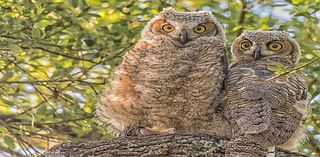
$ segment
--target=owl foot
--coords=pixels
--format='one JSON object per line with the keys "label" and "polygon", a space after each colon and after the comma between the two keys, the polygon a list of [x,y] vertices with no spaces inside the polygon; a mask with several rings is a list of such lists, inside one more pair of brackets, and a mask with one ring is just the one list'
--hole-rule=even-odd
{"label": "owl foot", "polygon": [[140,125],[131,125],[127,127],[121,134],[121,136],[137,136],[142,135],[141,130],[145,129],[146,128]]}
{"label": "owl foot", "polygon": [[175,132],[175,128],[167,128],[155,126],[153,127],[147,127],[143,129],[140,130],[141,134],[145,135],[160,134],[174,134]]}

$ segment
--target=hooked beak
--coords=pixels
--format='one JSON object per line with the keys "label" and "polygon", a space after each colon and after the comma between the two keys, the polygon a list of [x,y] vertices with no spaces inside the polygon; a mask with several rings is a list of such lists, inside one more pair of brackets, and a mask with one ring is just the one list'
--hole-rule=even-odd
{"label": "hooked beak", "polygon": [[183,29],[180,34],[179,37],[179,42],[183,45],[189,41],[188,36],[188,34],[186,30],[184,29]]}
{"label": "hooked beak", "polygon": [[260,47],[257,47],[254,51],[252,55],[252,56],[255,60],[259,60],[258,59],[262,58],[261,49]]}

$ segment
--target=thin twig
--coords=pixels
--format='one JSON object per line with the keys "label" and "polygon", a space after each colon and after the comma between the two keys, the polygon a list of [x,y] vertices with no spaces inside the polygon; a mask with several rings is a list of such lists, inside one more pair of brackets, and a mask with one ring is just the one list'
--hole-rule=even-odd
{"label": "thin twig", "polygon": [[23,41],[24,39],[13,36],[7,35],[0,35],[0,37],[5,38],[7,38],[17,40]]}
{"label": "thin twig", "polygon": [[[36,154],[41,155],[41,153],[29,143],[20,137],[18,136],[20,135],[15,134],[16,139],[19,141],[21,141],[24,145],[28,145],[26,146],[27,150],[32,149]],[[31,155],[34,154],[32,153],[29,151]]]}
{"label": "thin twig", "polygon": [[44,45],[50,46],[62,49],[66,49],[72,51],[87,51],[84,49],[76,49],[70,48],[55,44],[47,42],[41,41],[37,41],[37,43]]}
{"label": "thin twig", "polygon": [[[0,119],[0,121],[1,125],[5,127],[11,135],[15,137],[17,141],[21,148],[27,156],[29,156],[28,153],[31,154],[33,154],[29,151],[28,147],[26,147],[24,142],[23,141],[19,136],[19,135],[12,131],[8,125],[6,124],[8,123],[6,123]],[[26,149],[23,148],[25,147]]]}
{"label": "thin twig", "polygon": [[[76,60],[79,60],[88,62],[96,64],[100,64],[99,63],[89,59],[81,58],[69,55],[62,53],[57,52],[44,48],[45,47],[33,46],[29,47],[25,46],[19,46],[23,49],[37,49],[56,55],[60,55],[64,57]],[[12,39],[22,41],[27,40],[25,39],[13,36],[7,35],[0,35],[0,37]],[[61,47],[61,46],[49,43],[43,42],[44,41],[39,41],[40,44],[44,44],[46,45],[53,46],[61,48],[65,48],[66,47]],[[71,51],[77,51],[72,49],[71,49]],[[37,42],[36,40],[35,42]],[[69,48],[68,50],[70,50]]]}
{"label": "thin twig", "polygon": [[54,83],[71,82],[80,82],[89,84],[102,85],[103,85],[107,82],[90,82],[78,79],[56,79],[54,80],[36,80],[20,81],[0,81],[0,84],[15,84],[13,83],[20,84],[35,84],[50,83]]}
{"label": "thin twig", "polygon": [[313,59],[309,62],[300,66],[298,66],[288,71],[286,71],[277,75],[266,80],[263,82],[267,82],[275,79],[280,77],[291,73],[303,68],[308,66],[317,61],[320,60],[320,57],[317,57]]}
{"label": "thin twig", "polygon": [[165,0],[159,0],[160,2],[161,3],[166,6],[168,6],[172,7],[172,4],[169,3]]}
{"label": "thin twig", "polygon": [[1,151],[0,155],[1,157],[1,154],[5,154],[3,152],[9,153],[10,155],[19,157],[23,157],[26,155],[19,153],[21,152],[12,151],[12,150],[1,145],[0,146],[0,153]]}
{"label": "thin twig", "polygon": [[[15,130],[20,131],[26,132],[30,135],[22,134],[24,136],[29,136],[33,138],[39,138],[43,139],[48,138],[56,140],[56,141],[53,142],[59,142],[63,140],[67,140],[65,139],[56,137],[42,134],[40,134],[36,132],[31,131],[26,129],[19,128],[14,126],[8,126],[11,128]],[[41,136],[39,137],[35,137],[31,135]]]}
{"label": "thin twig", "polygon": [[36,47],[38,46],[33,47],[29,47],[21,46],[21,48],[26,49],[36,49],[44,51],[55,55],[59,55],[64,57],[76,60],[79,60],[88,62],[96,64],[99,64],[99,62],[95,62],[95,61],[89,59],[81,58],[73,56],[68,55],[63,53],[56,52],[42,47]]}
{"label": "thin twig", "polygon": [[[39,126],[41,127],[43,125],[49,125],[60,124],[64,123],[73,122],[84,120],[88,120],[89,119],[94,118],[94,114],[89,114],[89,116],[85,117],[76,118],[72,119],[62,120],[63,121],[49,122],[42,122],[44,123],[35,122],[35,126]],[[30,123],[28,123],[18,122],[14,123],[16,124],[25,125]]]}
{"label": "thin twig", "polygon": [[[18,142],[18,143],[23,152],[25,153],[26,156],[29,157],[29,155],[28,154],[32,152],[29,152],[30,151],[24,148],[25,147],[25,145],[23,145],[23,143],[20,141],[18,140],[17,142]],[[27,152],[28,151],[28,152]]]}
{"label": "thin twig", "polygon": [[[45,101],[43,101],[38,104],[39,105],[33,106],[17,114],[11,116],[7,118],[7,120],[11,120],[14,117],[16,117],[24,114],[28,112],[33,110],[33,109],[37,108],[42,105]],[[90,70],[94,68],[94,67],[98,65],[95,65],[97,64],[93,65],[86,70],[88,71],[86,71],[79,76],[78,79],[82,79],[82,77],[86,75],[86,74],[90,72]],[[60,88],[60,92],[61,92],[69,87],[74,83],[72,82],[70,82],[70,83],[66,85],[66,86],[61,89]],[[49,100],[55,97],[56,96],[52,96],[48,98]],[[79,71],[78,73],[80,73]]]}
{"label": "thin twig", "polygon": [[[12,63],[20,70],[29,76],[34,79],[38,79],[32,75],[23,68],[17,63],[13,61]],[[41,85],[52,91],[53,91],[53,89],[45,84],[41,83],[40,82]]]}

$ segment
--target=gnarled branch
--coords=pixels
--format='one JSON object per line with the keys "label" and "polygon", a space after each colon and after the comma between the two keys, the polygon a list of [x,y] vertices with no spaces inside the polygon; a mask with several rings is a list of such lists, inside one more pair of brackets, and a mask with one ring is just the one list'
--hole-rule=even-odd
{"label": "gnarled branch", "polygon": [[[215,136],[216,135],[200,134],[172,134],[170,135],[155,135],[151,136],[129,137],[122,137],[108,141],[85,141],[73,143],[64,143],[60,145],[54,147],[45,153],[44,152],[43,156],[48,157],[59,157],[63,156],[67,157],[90,156],[94,156],[96,157],[101,156],[106,157],[110,156],[114,157],[121,156],[148,156],[152,157],[163,156],[190,156],[213,157],[211,156],[217,157],[224,156],[224,150],[225,146],[228,141],[227,139]],[[277,149],[276,155],[283,157],[307,157],[298,153],[288,152],[283,150]]]}

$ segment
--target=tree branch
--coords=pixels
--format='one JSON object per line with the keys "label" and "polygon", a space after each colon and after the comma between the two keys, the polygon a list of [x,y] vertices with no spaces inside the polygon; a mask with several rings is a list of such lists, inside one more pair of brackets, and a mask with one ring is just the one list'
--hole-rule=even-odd
{"label": "tree branch", "polygon": [[[170,135],[155,135],[151,136],[129,137],[122,137],[108,141],[88,141],[72,143],[64,143],[60,145],[56,146],[52,148],[48,151],[43,154],[43,156],[48,157],[66,156],[70,157],[83,156],[93,156],[97,157],[101,156],[106,157],[110,156],[114,157],[121,156],[148,156],[152,157],[165,156],[200,156],[204,157],[209,156],[224,156],[224,147],[228,141],[224,138],[218,137],[214,135],[202,134],[172,134]],[[283,150],[277,149],[276,155],[284,157],[286,156],[295,157],[307,157],[297,153],[288,152]]]}
{"label": "tree branch", "polygon": [[247,4],[246,0],[240,0],[240,13],[238,23],[239,27],[240,25],[241,27],[238,31],[238,37],[243,31],[243,29],[241,25],[244,23],[245,17],[246,14],[248,10],[247,8]]}

